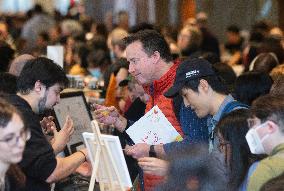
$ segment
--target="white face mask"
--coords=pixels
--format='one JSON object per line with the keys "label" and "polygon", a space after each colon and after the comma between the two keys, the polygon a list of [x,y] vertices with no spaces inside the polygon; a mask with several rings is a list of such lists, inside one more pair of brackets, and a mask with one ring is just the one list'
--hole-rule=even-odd
{"label": "white face mask", "polygon": [[261,128],[267,125],[267,122],[264,123],[254,128],[252,128],[248,131],[246,135],[246,139],[250,149],[251,153],[256,154],[265,154],[265,151],[262,142],[266,139],[267,139],[269,135],[268,134],[261,138],[259,136],[257,132],[257,129]]}

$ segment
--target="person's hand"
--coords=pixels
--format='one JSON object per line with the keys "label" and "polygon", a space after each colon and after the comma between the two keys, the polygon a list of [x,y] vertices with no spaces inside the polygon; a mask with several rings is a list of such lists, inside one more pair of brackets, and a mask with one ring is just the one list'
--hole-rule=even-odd
{"label": "person's hand", "polygon": [[52,132],[54,131],[51,129],[55,128],[56,130],[56,126],[53,120],[54,120],[54,117],[52,116],[47,116],[49,117],[44,117],[40,122],[41,127],[44,133],[45,134],[47,135],[51,133]]}
{"label": "person's hand", "polygon": [[85,162],[83,163],[77,168],[75,172],[80,174],[81,175],[86,177],[90,177],[92,174],[92,167],[90,163],[91,162]]}
{"label": "person's hand", "polygon": [[114,106],[108,107],[96,104],[94,104],[93,107],[95,110],[94,109],[95,118],[99,121],[97,122],[103,123],[109,125],[113,125],[119,117],[119,113],[117,109]]}
{"label": "person's hand", "polygon": [[83,148],[85,149],[81,149],[80,152],[83,152],[86,158],[86,161],[90,162],[90,159],[88,153],[87,148]]}
{"label": "person's hand", "polygon": [[125,152],[127,155],[131,155],[133,158],[138,159],[142,157],[146,157],[149,156],[150,145],[149,145],[145,143],[139,143],[137,144],[136,144],[132,146],[129,146],[127,144],[125,148]]}
{"label": "person's hand", "polygon": [[52,130],[54,135],[52,146],[54,150],[55,154],[56,153],[62,152],[66,145],[69,141],[71,137],[71,136],[74,132],[73,120],[69,117],[71,116],[67,116],[66,119],[65,123],[63,127],[59,132],[57,131],[55,126],[51,128],[53,129]]}
{"label": "person's hand", "polygon": [[95,110],[94,111],[94,116],[97,121],[104,124],[109,125],[114,125],[115,128],[122,132],[125,128],[126,124],[121,121],[124,120],[122,116],[121,117],[118,111],[114,106],[108,107],[103,106],[101,105],[95,104],[92,106]]}
{"label": "person's hand", "polygon": [[143,169],[144,173],[149,174],[151,174],[159,176],[164,176],[166,175],[168,170],[169,162],[164,160],[152,157],[144,157],[139,159],[138,158],[138,163],[141,168]]}

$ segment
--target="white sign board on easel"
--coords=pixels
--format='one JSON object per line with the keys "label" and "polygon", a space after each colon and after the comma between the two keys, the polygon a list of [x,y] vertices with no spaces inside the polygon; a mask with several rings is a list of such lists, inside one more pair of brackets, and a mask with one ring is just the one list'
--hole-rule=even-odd
{"label": "white sign board on easel", "polygon": [[63,46],[57,45],[55,46],[47,46],[47,58],[51,59],[52,60],[57,64],[63,68],[64,64],[64,50]]}
{"label": "white sign board on easel", "polygon": [[100,134],[100,130],[97,122],[92,120],[92,126],[94,133],[85,132],[82,134],[84,139],[85,144],[88,150],[88,155],[90,159],[93,169],[89,189],[89,191],[92,191],[94,188],[95,181],[99,182],[100,188],[101,191],[123,191],[127,190],[132,187],[132,184],[129,173],[123,153],[119,139],[117,136],[108,135],[104,135]]}

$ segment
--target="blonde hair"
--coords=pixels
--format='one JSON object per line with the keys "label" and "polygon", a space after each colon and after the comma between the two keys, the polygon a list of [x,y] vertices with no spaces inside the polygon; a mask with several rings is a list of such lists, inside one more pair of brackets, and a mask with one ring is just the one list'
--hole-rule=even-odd
{"label": "blonde hair", "polygon": [[284,76],[284,64],[280,64],[282,65],[279,65],[272,69],[271,73],[270,71],[270,75],[274,81],[275,80],[278,78],[280,77],[278,76]]}
{"label": "blonde hair", "polygon": [[121,28],[116,28],[110,33],[109,37],[111,42],[112,47],[113,46],[120,43],[122,40],[124,38],[128,36],[128,32],[125,29]]}

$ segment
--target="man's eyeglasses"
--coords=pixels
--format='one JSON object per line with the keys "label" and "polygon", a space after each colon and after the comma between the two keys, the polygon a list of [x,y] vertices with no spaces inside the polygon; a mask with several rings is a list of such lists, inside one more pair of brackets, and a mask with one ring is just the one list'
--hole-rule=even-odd
{"label": "man's eyeglasses", "polygon": [[8,144],[8,146],[12,147],[18,145],[20,137],[23,141],[26,141],[30,139],[31,135],[30,130],[23,130],[21,131],[19,136],[14,136],[5,138],[2,140],[0,140],[0,142],[4,142]]}

